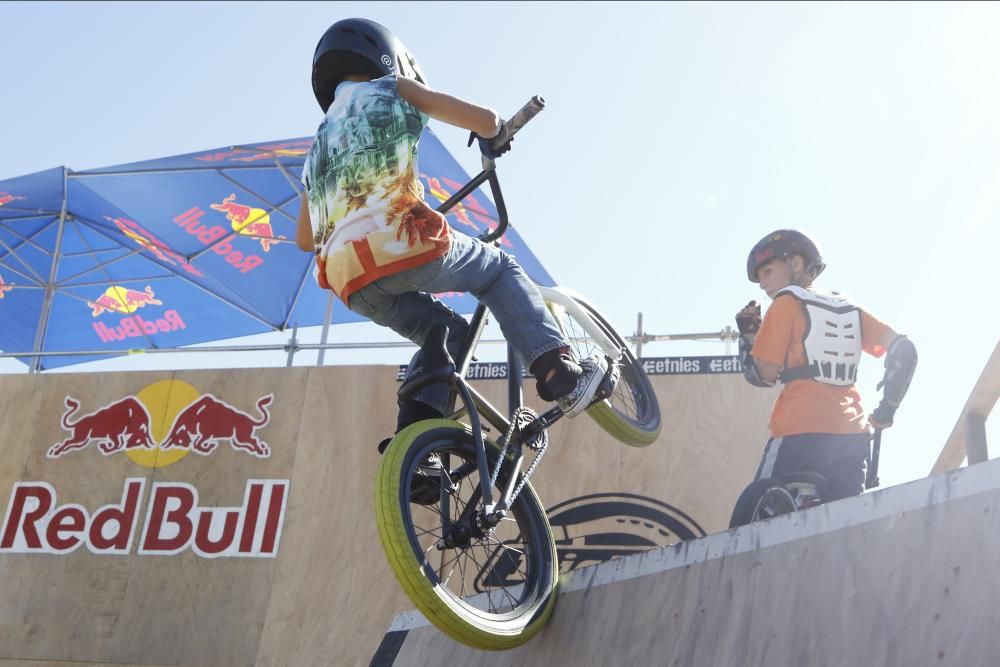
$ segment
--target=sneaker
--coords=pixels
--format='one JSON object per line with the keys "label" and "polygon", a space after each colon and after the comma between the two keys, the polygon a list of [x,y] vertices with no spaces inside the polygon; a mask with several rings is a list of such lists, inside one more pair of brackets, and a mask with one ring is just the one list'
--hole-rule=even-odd
{"label": "sneaker", "polygon": [[602,381],[608,370],[606,359],[601,355],[595,354],[590,357],[579,362],[583,372],[577,381],[576,386],[572,391],[557,400],[557,403],[567,417],[573,417],[585,411],[590,405],[600,386]]}

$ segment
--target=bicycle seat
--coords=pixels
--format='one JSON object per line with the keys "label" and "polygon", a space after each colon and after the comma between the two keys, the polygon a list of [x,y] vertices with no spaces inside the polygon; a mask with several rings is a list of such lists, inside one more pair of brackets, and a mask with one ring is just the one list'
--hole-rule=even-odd
{"label": "bicycle seat", "polygon": [[456,376],[456,366],[446,347],[448,328],[444,325],[438,325],[431,330],[422,348],[418,364],[411,371],[410,375],[404,382],[398,391],[399,398],[403,400],[408,399],[428,385],[444,382],[451,382]]}

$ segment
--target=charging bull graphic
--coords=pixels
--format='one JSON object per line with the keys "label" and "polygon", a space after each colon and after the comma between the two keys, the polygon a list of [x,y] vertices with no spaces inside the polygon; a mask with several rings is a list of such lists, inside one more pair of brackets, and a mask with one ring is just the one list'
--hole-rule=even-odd
{"label": "charging bull graphic", "polygon": [[13,201],[18,200],[23,200],[27,197],[12,195],[4,192],[0,192],[0,206],[3,206]]}
{"label": "charging bull graphic", "polygon": [[133,290],[120,286],[111,286],[103,294],[94,301],[87,301],[88,306],[92,307],[92,316],[97,317],[106,311],[124,314],[130,314],[147,305],[163,305],[157,298],[149,285],[142,291]]}
{"label": "charging bull graphic", "polygon": [[152,431],[150,414],[145,405],[135,396],[129,396],[116,401],[72,422],[70,418],[80,409],[80,402],[68,395],[65,399],[67,410],[62,419],[62,427],[70,433],[66,439],[51,446],[46,454],[48,458],[59,458],[71,452],[83,449],[93,442],[104,455],[139,449],[152,450],[182,449],[205,455],[213,453],[221,442],[228,440],[233,450],[250,454],[258,458],[270,457],[270,446],[257,437],[257,431],[271,422],[267,407],[273,402],[273,393],[257,399],[258,419],[210,394],[203,394],[178,412],[168,433],[162,443],[157,443]]}
{"label": "charging bull graphic", "polygon": [[221,440],[229,440],[233,449],[245,451],[261,459],[270,456],[270,446],[253,435],[257,429],[269,423],[271,417],[265,407],[273,401],[273,393],[260,398],[256,404],[261,416],[258,420],[209,394],[205,394],[178,414],[168,436],[161,447],[165,449],[180,447],[190,449],[204,456],[213,452]]}
{"label": "charging bull graphic", "polygon": [[[225,197],[221,204],[211,204],[210,207],[215,210],[226,213],[226,219],[231,222],[232,229],[240,234],[253,238],[259,241],[263,250],[267,253],[276,241],[270,220],[270,216],[265,210],[241,204],[235,201],[236,194]],[[278,236],[277,239],[285,240],[285,236]]]}
{"label": "charging bull graphic", "polygon": [[150,449],[154,447],[150,434],[150,416],[145,406],[134,397],[130,396],[110,404],[82,417],[71,423],[68,419],[80,409],[80,402],[67,395],[65,402],[67,410],[62,419],[62,427],[72,434],[63,441],[52,446],[47,453],[48,458],[58,458],[73,450],[82,449],[94,442],[103,455],[108,455],[126,449],[139,447]]}

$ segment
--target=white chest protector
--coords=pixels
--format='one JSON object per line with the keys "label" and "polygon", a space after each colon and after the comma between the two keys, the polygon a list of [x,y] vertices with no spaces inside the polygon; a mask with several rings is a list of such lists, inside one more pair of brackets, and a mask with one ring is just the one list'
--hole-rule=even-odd
{"label": "white chest protector", "polygon": [[817,294],[798,286],[791,286],[779,290],[776,295],[791,294],[802,304],[806,320],[805,336],[803,341],[807,362],[806,366],[785,369],[779,376],[783,382],[798,379],[812,379],[822,383],[840,386],[849,386],[855,383],[862,349],[861,314],[857,306],[843,296]]}

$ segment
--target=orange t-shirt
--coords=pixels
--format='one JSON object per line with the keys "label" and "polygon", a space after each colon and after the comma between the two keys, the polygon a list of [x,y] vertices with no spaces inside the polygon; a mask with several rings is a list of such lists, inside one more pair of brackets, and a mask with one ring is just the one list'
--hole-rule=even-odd
{"label": "orange t-shirt", "polygon": [[[769,424],[772,436],[777,437],[806,433],[850,434],[866,432],[868,428],[860,395],[855,385],[839,386],[822,383],[811,379],[804,379],[787,382],[775,402]],[[789,293],[777,297],[767,311],[751,352],[753,357],[786,368],[792,368],[808,364],[803,342],[806,332],[806,315],[800,301]],[[860,308],[862,340],[862,350],[876,357],[882,356],[886,351],[878,342],[886,331],[891,331],[890,327]]]}

